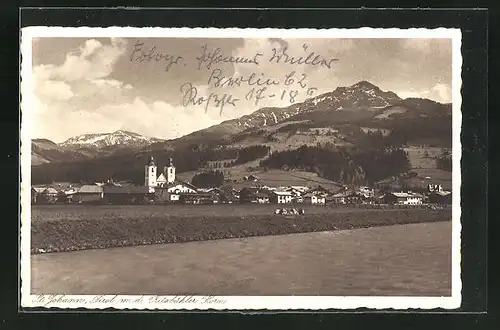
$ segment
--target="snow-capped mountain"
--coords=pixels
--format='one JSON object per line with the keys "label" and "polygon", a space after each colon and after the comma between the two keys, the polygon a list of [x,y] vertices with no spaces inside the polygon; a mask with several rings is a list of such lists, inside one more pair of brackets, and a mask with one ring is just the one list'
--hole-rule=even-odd
{"label": "snow-capped mountain", "polygon": [[136,133],[122,130],[117,130],[117,131],[110,133],[86,134],[77,136],[70,138],[59,145],[66,148],[98,148],[96,149],[111,147],[131,147],[129,148],[143,147],[154,143],[163,141],[162,139],[146,137]]}
{"label": "snow-capped mountain", "polygon": [[248,115],[226,122],[226,125],[230,123],[243,129],[260,126],[273,125],[297,115],[315,111],[358,110],[356,109],[375,110],[380,109],[394,104],[402,100],[395,93],[388,91],[383,91],[378,87],[366,81],[362,81],[348,87],[338,87],[334,91],[316,96],[300,103],[293,104],[287,107],[279,108],[262,108]]}
{"label": "snow-capped mountain", "polygon": [[31,156],[31,161],[32,165],[38,165],[46,163],[66,161],[73,161],[86,159],[88,156],[78,151],[65,148],[49,140],[45,139],[32,139]]}

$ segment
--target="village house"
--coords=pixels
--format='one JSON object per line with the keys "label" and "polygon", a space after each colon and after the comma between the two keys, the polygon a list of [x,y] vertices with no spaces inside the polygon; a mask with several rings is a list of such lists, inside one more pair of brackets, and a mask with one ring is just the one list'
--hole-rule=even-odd
{"label": "village house", "polygon": [[232,188],[231,189],[223,193],[224,199],[223,197],[224,202],[230,203],[234,203],[239,201],[240,195],[240,191],[236,189]]}
{"label": "village house", "polygon": [[216,194],[212,192],[199,192],[195,193],[181,193],[179,196],[179,202],[185,204],[214,204],[219,203],[219,196]]}
{"label": "village house", "polygon": [[287,191],[274,191],[269,194],[270,202],[275,203],[281,204],[286,203],[291,203],[293,198],[293,196],[291,192]]}
{"label": "village house", "polygon": [[383,200],[385,204],[411,205],[421,205],[423,202],[423,197],[422,195],[411,192],[392,192],[384,195]]}
{"label": "village house", "polygon": [[434,191],[429,194],[429,202],[432,203],[446,205],[451,205],[452,203],[452,192],[448,191],[444,191],[442,190],[440,191]]}
{"label": "village house", "polygon": [[310,191],[303,195],[304,203],[316,205],[324,205],[326,204],[326,200],[327,194],[315,191]]}
{"label": "village house", "polygon": [[374,197],[375,193],[374,194],[374,189],[370,189],[369,187],[363,186],[364,187],[360,187],[359,190],[360,193],[367,198],[372,197]]}
{"label": "village house", "polygon": [[436,184],[428,184],[428,192],[442,192],[443,190],[442,185]]}
{"label": "village house", "polygon": [[346,196],[349,194],[345,192],[340,192],[338,193],[337,193],[327,197],[326,199],[327,203],[336,204],[346,204]]}
{"label": "village house", "polygon": [[274,191],[278,189],[275,187],[270,186],[266,185],[262,185],[264,186],[260,186],[261,189],[267,191]]}
{"label": "village house", "polygon": [[78,191],[78,190],[72,187],[71,188],[59,191],[57,199],[58,202],[65,203],[71,203],[73,202]]}
{"label": "village house", "polygon": [[245,181],[251,181],[255,182],[259,180],[257,176],[250,174],[252,175],[244,176],[243,179]]}
{"label": "village house", "polygon": [[41,198],[41,196],[43,192],[46,188],[44,187],[32,187],[31,192],[31,202],[34,204],[43,202],[43,198]]}
{"label": "village house", "polygon": [[269,203],[270,199],[269,193],[266,192],[255,187],[250,187],[252,188],[244,188],[240,191],[239,195],[239,199],[240,203],[257,203],[261,204],[265,203]]}
{"label": "village house", "polygon": [[44,189],[42,193],[41,193],[39,197],[39,201],[42,203],[53,203],[57,202],[59,194],[59,191],[52,187],[47,187],[49,188]]}
{"label": "village house", "polygon": [[309,188],[300,186],[291,186],[285,189],[287,190],[284,191],[287,191],[291,193],[293,197],[297,198],[302,196],[304,194],[309,190]]}
{"label": "village house", "polygon": [[371,194],[365,194],[359,191],[353,190],[348,190],[334,194],[331,198],[327,198],[328,201],[337,204],[341,205],[354,204],[369,204],[374,203],[375,199]]}
{"label": "village house", "polygon": [[225,202],[230,201],[228,200],[233,200],[232,195],[231,193],[227,193],[218,188],[210,188],[205,192],[211,195],[214,202],[214,203]]}
{"label": "village house", "polygon": [[80,188],[76,194],[75,199],[76,202],[81,203],[97,203],[102,201],[104,196],[103,188],[102,184],[101,186],[97,185],[93,184],[95,185],[84,185]]}
{"label": "village house", "polygon": [[161,188],[165,189],[169,196],[169,201],[172,202],[179,202],[180,200],[180,196],[183,194],[195,194],[198,192],[198,188],[193,185],[189,183],[180,181],[178,181],[168,184]]}

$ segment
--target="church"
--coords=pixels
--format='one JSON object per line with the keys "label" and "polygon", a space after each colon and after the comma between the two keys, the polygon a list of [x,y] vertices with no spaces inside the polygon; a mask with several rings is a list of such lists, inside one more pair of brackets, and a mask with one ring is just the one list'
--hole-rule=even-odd
{"label": "church", "polygon": [[150,190],[154,190],[156,195],[162,196],[160,195],[169,194],[166,198],[170,201],[178,201],[181,194],[193,194],[197,192],[197,188],[189,183],[178,180],[176,180],[176,169],[171,158],[169,160],[167,164],[163,167],[163,171],[158,174],[158,168],[153,157],[151,157],[145,167],[145,186],[150,188]]}
{"label": "church", "polygon": [[157,166],[156,166],[154,158],[151,156],[148,163],[145,167],[145,186],[150,187],[163,187],[171,183],[175,183],[175,168],[173,164],[171,157],[168,164],[163,167],[163,172],[158,175],[157,170]]}

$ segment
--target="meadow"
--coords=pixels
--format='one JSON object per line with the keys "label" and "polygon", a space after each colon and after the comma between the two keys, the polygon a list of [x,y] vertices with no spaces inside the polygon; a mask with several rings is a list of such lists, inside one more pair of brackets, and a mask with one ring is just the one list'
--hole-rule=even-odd
{"label": "meadow", "polygon": [[214,205],[208,206],[168,205],[140,206],[49,206],[33,207],[31,230],[31,253],[60,252],[115,247],[198,241],[311,232],[340,230],[414,223],[449,221],[451,217],[451,210],[405,209],[382,209],[344,208],[305,206],[305,216],[273,215],[276,205]]}
{"label": "meadow", "polygon": [[[173,217],[180,216],[188,218],[195,217],[242,216],[271,216],[279,206],[271,204],[231,204],[209,205],[103,205],[33,205],[31,211],[31,216],[32,222],[58,221],[69,221],[90,219],[107,220],[142,218]],[[288,207],[303,208],[306,214],[328,214],[342,212],[356,212],[356,209],[350,209],[308,205],[293,206],[289,205]]]}

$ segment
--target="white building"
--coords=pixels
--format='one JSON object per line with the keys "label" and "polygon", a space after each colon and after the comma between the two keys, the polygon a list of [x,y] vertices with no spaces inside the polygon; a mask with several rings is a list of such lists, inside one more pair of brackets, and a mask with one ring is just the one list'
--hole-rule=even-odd
{"label": "white building", "polygon": [[421,205],[423,202],[423,197],[418,194],[417,194],[410,192],[391,192],[393,193],[386,194],[384,197],[385,202],[390,204],[409,205]]}
{"label": "white building", "polygon": [[153,157],[150,157],[148,163],[145,167],[145,186],[150,187],[163,187],[167,185],[167,184],[171,184],[175,182],[176,175],[175,166],[174,166],[171,158],[169,159],[169,163],[164,166],[163,171],[158,177],[157,172],[157,167]]}
{"label": "white building", "polygon": [[273,191],[271,197],[272,195],[272,201],[279,204],[286,203],[291,203],[292,199],[293,196],[291,192],[287,191]]}
{"label": "white building", "polygon": [[312,193],[306,193],[304,196],[304,202],[309,204],[322,205],[326,204],[326,195],[324,194],[314,193],[310,192]]}

